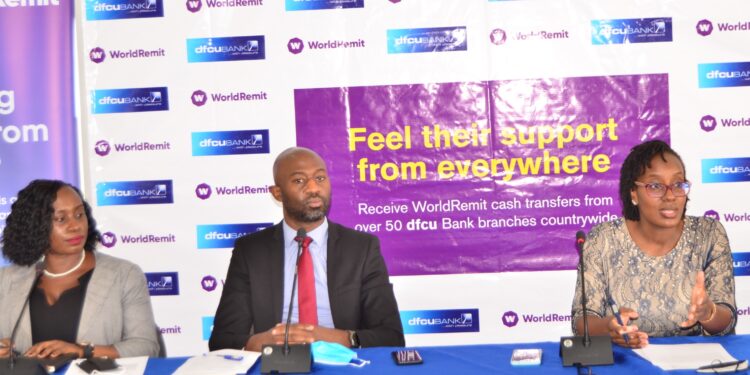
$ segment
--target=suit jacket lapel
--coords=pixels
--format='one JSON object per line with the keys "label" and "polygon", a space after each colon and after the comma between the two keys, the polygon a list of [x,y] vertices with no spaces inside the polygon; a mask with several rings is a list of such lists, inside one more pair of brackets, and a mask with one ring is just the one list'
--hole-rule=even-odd
{"label": "suit jacket lapel", "polygon": [[271,267],[269,267],[270,277],[272,287],[273,309],[273,315],[275,319],[282,316],[284,287],[284,256],[285,248],[283,232],[283,225],[280,223],[275,226],[275,229],[273,235],[273,241],[270,245],[270,249]]}
{"label": "suit jacket lapel", "polygon": [[341,260],[343,259],[342,253],[345,249],[341,246],[338,246],[339,238],[339,225],[329,221],[327,248],[327,276],[328,290],[331,312],[334,323],[336,326],[336,318],[338,315],[338,309],[342,307],[341,304],[336,301],[337,295],[335,292],[335,288],[341,284],[339,279],[342,275],[342,273],[336,271],[340,269]]}
{"label": "suit jacket lapel", "polygon": [[[35,267],[22,268],[15,276],[11,285],[11,289],[7,291],[10,295],[9,300],[14,301],[8,308],[10,311],[8,318],[10,322],[9,326],[12,331],[13,326],[21,313],[21,308],[30,291],[35,278]],[[30,347],[32,343],[31,330],[31,325],[28,304],[24,310],[16,335],[16,341],[15,346],[23,348]]]}
{"label": "suit jacket lapel", "polygon": [[108,295],[108,291],[113,287],[115,280],[115,270],[110,269],[105,258],[94,253],[96,260],[96,264],[92,275],[87,287],[83,307],[78,325],[78,329],[77,338],[85,337],[90,326],[89,322],[99,315],[101,310]]}

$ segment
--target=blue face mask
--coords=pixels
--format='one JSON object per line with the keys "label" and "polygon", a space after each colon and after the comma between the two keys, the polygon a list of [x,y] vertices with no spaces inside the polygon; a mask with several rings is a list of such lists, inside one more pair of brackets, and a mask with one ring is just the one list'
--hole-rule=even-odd
{"label": "blue face mask", "polygon": [[357,353],[350,349],[340,344],[321,341],[317,341],[311,344],[313,360],[316,364],[335,365],[348,365],[356,367],[361,367],[369,363],[369,361],[360,359],[357,358]]}

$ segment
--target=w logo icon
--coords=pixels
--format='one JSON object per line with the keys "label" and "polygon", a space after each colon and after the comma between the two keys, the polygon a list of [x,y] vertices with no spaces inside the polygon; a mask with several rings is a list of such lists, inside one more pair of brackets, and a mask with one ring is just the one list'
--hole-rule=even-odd
{"label": "w logo icon", "polygon": [[100,243],[104,246],[108,248],[112,248],[117,243],[117,239],[115,234],[111,232],[104,232],[106,233],[102,233],[100,239]]}
{"label": "w logo icon", "polygon": [[513,327],[517,325],[518,321],[518,316],[515,312],[511,311],[508,311],[503,314],[502,319],[502,323],[507,327]]}
{"label": "w logo icon", "polygon": [[211,186],[205,183],[201,183],[196,187],[195,192],[197,197],[203,200],[207,199],[211,196],[212,192]]}
{"label": "w logo icon", "polygon": [[696,26],[696,30],[699,35],[703,36],[707,36],[711,34],[713,30],[713,27],[712,22],[706,19],[703,19],[698,22]]}
{"label": "w logo icon", "polygon": [[91,61],[98,64],[99,63],[103,62],[105,59],[106,55],[105,51],[101,48],[99,47],[95,47],[90,51],[89,56]]}
{"label": "w logo icon", "polygon": [[201,10],[202,6],[202,4],[201,0],[187,0],[186,4],[187,10],[193,13],[195,13]]}
{"label": "w logo icon", "polygon": [[720,220],[720,217],[718,212],[713,210],[709,210],[704,213],[704,216],[710,218],[714,219],[718,221]]}
{"label": "w logo icon", "polygon": [[707,132],[713,131],[716,127],[717,123],[716,119],[712,116],[710,115],[706,115],[701,118],[700,123],[701,129]]}
{"label": "w logo icon", "polygon": [[287,46],[290,53],[294,54],[298,54],[301,53],[304,48],[304,42],[299,38],[294,38],[290,39]]}
{"label": "w logo icon", "polygon": [[206,103],[207,99],[207,95],[204,91],[200,90],[197,90],[192,93],[191,98],[192,103],[196,106],[202,106]]}
{"label": "w logo icon", "polygon": [[217,285],[217,280],[213,277],[209,275],[210,276],[205,276],[201,281],[201,285],[204,290],[208,292],[210,292],[216,289]]}
{"label": "w logo icon", "polygon": [[99,140],[95,145],[95,153],[100,156],[104,156],[108,155],[111,149],[111,148],[108,142],[104,140]]}

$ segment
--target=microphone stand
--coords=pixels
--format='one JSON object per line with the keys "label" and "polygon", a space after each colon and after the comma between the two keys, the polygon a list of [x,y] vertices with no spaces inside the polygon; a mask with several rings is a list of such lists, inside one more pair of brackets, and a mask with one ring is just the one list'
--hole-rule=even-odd
{"label": "microphone stand", "polygon": [[[562,358],[563,366],[576,366],[580,369],[582,367],[597,365],[610,365],[614,363],[611,339],[609,335],[594,336],[590,336],[589,331],[587,315],[587,298],[585,288],[585,272],[583,258],[583,245],[585,241],[585,234],[580,230],[576,235],[576,243],[579,254],[579,277],[581,281],[581,302],[583,314],[584,333],[583,336],[576,336],[562,337],[560,340],[560,355]],[[590,367],[588,372],[591,373]]]}
{"label": "microphone stand", "polygon": [[312,362],[311,347],[308,343],[300,344],[290,345],[288,340],[294,299],[295,295],[298,276],[298,266],[302,251],[302,243],[306,236],[306,230],[300,227],[294,240],[298,242],[298,249],[287,318],[283,345],[264,345],[261,354],[261,373],[265,374],[274,373],[310,373]]}

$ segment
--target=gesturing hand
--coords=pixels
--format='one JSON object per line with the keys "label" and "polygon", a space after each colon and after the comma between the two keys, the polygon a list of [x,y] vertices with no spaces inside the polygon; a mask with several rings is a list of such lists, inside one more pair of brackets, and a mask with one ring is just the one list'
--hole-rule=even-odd
{"label": "gesturing hand", "polygon": [[[623,347],[638,348],[645,347],[648,343],[648,334],[640,331],[636,325],[629,324],[632,320],[637,319],[639,315],[635,310],[625,307],[621,307],[619,310],[623,325],[619,324],[614,316],[610,320],[608,324],[609,333],[612,339],[612,342]],[[629,337],[627,343],[624,338],[625,334]]]}
{"label": "gesturing hand", "polygon": [[690,306],[689,307],[687,320],[679,324],[682,327],[689,327],[694,325],[700,321],[707,321],[713,318],[717,307],[709,298],[705,286],[705,275],[703,271],[699,271],[696,276],[696,282],[692,290]]}

